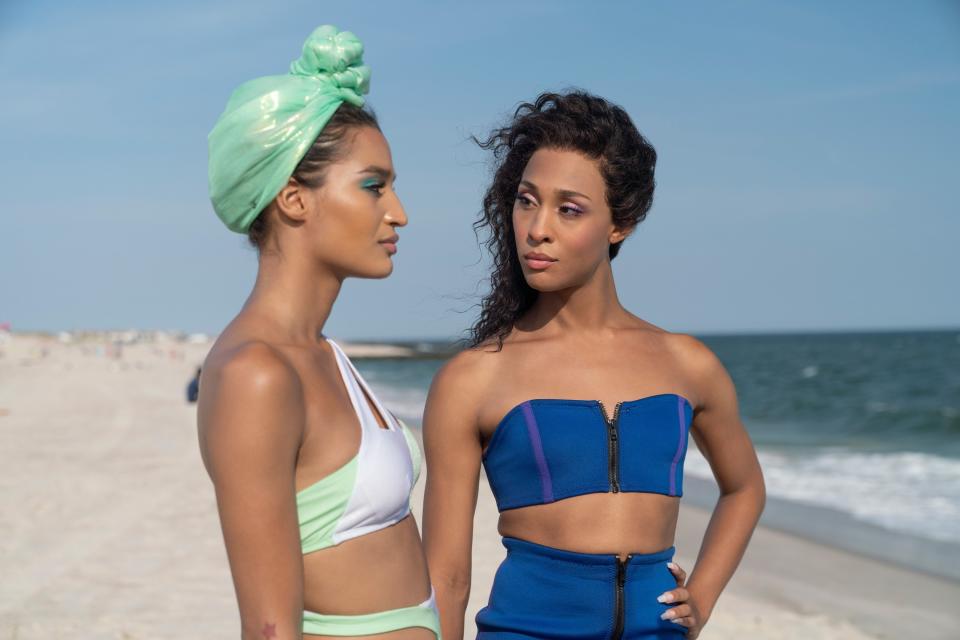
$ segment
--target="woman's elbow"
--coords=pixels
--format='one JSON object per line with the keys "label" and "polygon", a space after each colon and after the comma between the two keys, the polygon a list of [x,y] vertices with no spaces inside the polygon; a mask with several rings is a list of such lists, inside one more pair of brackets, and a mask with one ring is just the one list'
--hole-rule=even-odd
{"label": "woman's elbow", "polygon": [[762,470],[758,469],[757,478],[755,481],[756,491],[755,489],[758,513],[762,513],[765,507],[766,501],[766,491],[765,480],[763,476]]}
{"label": "woman's elbow", "polygon": [[455,568],[437,569],[431,568],[431,580],[435,589],[441,591],[457,600],[466,600],[469,596],[471,584],[471,573],[469,568]]}

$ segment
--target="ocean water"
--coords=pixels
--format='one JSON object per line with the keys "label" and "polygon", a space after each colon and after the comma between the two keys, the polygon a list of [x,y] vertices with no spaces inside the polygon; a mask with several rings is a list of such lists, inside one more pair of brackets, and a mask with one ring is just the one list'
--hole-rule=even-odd
{"label": "ocean water", "polygon": [[[702,337],[726,366],[736,384],[742,417],[756,447],[766,479],[768,494],[785,500],[839,510],[859,520],[891,530],[933,540],[960,543],[960,331],[931,332],[810,334]],[[411,424],[419,424],[429,384],[442,359],[357,360],[357,366],[389,407]],[[705,459],[691,446],[684,473],[708,479],[712,476]]]}

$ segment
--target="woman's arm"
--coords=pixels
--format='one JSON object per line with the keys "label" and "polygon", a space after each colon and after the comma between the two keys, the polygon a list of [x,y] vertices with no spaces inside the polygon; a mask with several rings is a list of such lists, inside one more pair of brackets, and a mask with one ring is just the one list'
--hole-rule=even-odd
{"label": "woman's arm", "polygon": [[255,344],[242,347],[221,367],[204,367],[198,413],[200,445],[206,468],[214,484],[221,524],[239,606],[242,640],[280,640],[301,638],[303,609],[301,553],[294,484],[295,462],[304,425],[303,397],[297,373],[267,345]]}
{"label": "woman's arm", "polygon": [[729,375],[719,360],[705,345],[688,337],[684,346],[684,360],[690,364],[698,396],[698,404],[691,431],[698,448],[710,464],[720,490],[720,496],[708,525],[696,562],[686,586],[695,609],[699,612],[698,623],[701,627],[709,617],[722,591],[738,566],[762,511],[765,501],[765,490],[761,469],[751,441],[740,419],[735,388]]}
{"label": "woman's arm", "polygon": [[473,526],[477,497],[482,446],[477,425],[477,387],[476,372],[471,372],[470,361],[483,356],[465,351],[446,364],[433,380],[425,409],[423,429],[427,474],[423,522],[423,537],[430,574],[437,598],[443,637],[447,640],[462,640],[464,631],[464,616],[470,592]]}

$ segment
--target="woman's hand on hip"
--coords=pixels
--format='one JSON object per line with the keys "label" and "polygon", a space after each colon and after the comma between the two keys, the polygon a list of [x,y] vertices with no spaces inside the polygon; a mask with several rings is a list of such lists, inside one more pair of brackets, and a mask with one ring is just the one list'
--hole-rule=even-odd
{"label": "woman's hand on hip", "polygon": [[686,586],[687,573],[678,565],[672,562],[667,565],[677,582],[677,588],[665,592],[658,597],[659,602],[673,605],[661,615],[661,619],[668,620],[687,628],[687,638],[694,640],[698,637],[703,625],[700,613]]}

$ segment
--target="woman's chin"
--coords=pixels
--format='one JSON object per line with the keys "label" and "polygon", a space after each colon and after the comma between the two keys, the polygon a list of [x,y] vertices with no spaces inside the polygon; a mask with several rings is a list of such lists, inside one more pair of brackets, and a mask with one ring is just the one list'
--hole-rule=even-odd
{"label": "woman's chin", "polygon": [[549,275],[541,271],[530,271],[524,273],[525,281],[531,288],[541,292],[548,292],[566,288]]}
{"label": "woman's chin", "polygon": [[377,261],[377,263],[364,269],[362,273],[358,273],[357,277],[372,279],[382,279],[391,275],[394,269],[394,264],[390,258],[386,258],[386,261]]}

